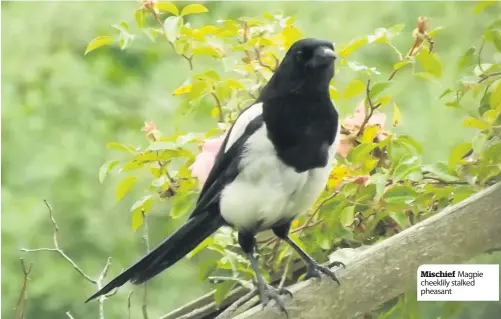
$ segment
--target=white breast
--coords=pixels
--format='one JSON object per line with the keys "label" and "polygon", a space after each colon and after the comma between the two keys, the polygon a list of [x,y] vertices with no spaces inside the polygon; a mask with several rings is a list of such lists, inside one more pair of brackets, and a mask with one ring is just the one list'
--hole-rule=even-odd
{"label": "white breast", "polygon": [[[267,229],[278,221],[284,221],[292,219],[302,213],[306,212],[314,203],[326,184],[330,172],[334,154],[335,144],[330,148],[330,163],[324,168],[319,168],[300,173],[291,168],[280,161],[271,142],[267,137],[266,127],[264,125],[246,141],[246,151],[243,155],[240,166],[241,172],[233,182],[226,186],[222,193],[220,204],[221,213],[224,219],[239,230],[260,231]],[[259,114],[256,109],[252,109],[253,114]],[[235,134],[240,131],[232,130]]]}

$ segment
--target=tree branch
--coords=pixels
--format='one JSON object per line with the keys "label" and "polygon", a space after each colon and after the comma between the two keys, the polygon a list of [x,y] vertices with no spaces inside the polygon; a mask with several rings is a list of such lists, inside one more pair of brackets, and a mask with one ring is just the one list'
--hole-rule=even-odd
{"label": "tree branch", "polygon": [[58,233],[59,229],[57,224],[53,216],[52,208],[46,200],[43,201],[48,209],[49,217],[53,225],[53,242],[54,248],[43,248],[31,249],[21,248],[20,250],[24,252],[30,252],[51,251],[56,252],[64,258],[67,262],[71,264],[74,269],[83,277],[88,281],[94,284],[97,284],[97,280],[93,279],[88,275],[59,247],[58,237]]}
{"label": "tree branch", "polygon": [[28,276],[32,269],[33,264],[31,263],[27,268],[24,262],[23,258],[21,258],[20,261],[23,274],[23,281],[17,303],[16,302],[16,307],[14,309],[14,317],[15,319],[19,319],[24,318],[25,314],[26,307],[27,301],[27,296]]}
{"label": "tree branch", "polygon": [[[295,295],[293,299],[285,299],[291,318],[313,318],[324,319],[331,318],[334,312],[338,318],[351,318],[370,311],[387,301],[403,293],[415,283],[417,269],[421,264],[440,263],[445,264],[463,262],[484,252],[501,246],[501,223],[493,222],[501,219],[501,183],[498,183],[453,206],[448,207],[441,212],[355,255],[347,264],[345,270],[336,271],[341,283],[340,287],[335,283],[325,279],[320,282],[316,280],[310,280],[298,283],[288,289]],[[282,318],[282,314],[272,302],[263,311],[259,305],[234,318],[239,319],[261,319]]]}
{"label": "tree branch", "polygon": [[[53,242],[54,248],[37,248],[33,249],[21,248],[20,251],[27,252],[39,252],[46,251],[55,252],[65,259],[81,276],[89,282],[97,286],[98,290],[102,288],[102,283],[106,276],[111,265],[111,257],[108,258],[106,263],[103,269],[96,280],[87,275],[59,246],[58,234],[59,228],[55,219],[53,215],[52,209],[47,200],[43,200],[47,208],[48,208],[49,216],[53,226]],[[99,318],[104,319],[104,300],[108,297],[116,293],[116,288],[115,290],[106,295],[100,296],[98,300],[99,304]],[[71,314],[67,311],[66,315],[71,318]],[[31,271],[31,265],[29,269]]]}

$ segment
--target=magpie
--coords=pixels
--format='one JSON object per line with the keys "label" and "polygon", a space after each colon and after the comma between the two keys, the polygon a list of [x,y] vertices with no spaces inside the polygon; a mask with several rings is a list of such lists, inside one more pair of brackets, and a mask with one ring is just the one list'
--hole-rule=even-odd
{"label": "magpie", "polygon": [[[271,229],[275,235],[289,244],[307,263],[306,278],[320,277],[323,272],[339,284],[338,279],[330,269],[319,264],[296,244],[288,235],[293,220],[312,206],[326,185],[334,161],[335,147],[340,128],[338,114],[329,96],[329,83],[334,76],[336,56],[333,43],[322,39],[306,38],[295,42],[286,53],[282,61],[271,78],[261,91],[257,99],[238,116],[228,132],[216,156],[215,162],[202,188],[195,207],[189,218],[180,228],[132,266],[124,271],[86,301],[90,301],[119,287],[129,281],[134,284],[141,284],[149,280],[181,259],[220,227],[229,226],[237,231],[239,245],[249,259],[255,274],[261,302],[264,306],[271,300],[275,300],[278,306],[286,312],[281,296],[286,290],[279,290],[265,283],[253,254],[256,244],[255,235],[259,232]],[[345,266],[339,262],[332,265]]]}

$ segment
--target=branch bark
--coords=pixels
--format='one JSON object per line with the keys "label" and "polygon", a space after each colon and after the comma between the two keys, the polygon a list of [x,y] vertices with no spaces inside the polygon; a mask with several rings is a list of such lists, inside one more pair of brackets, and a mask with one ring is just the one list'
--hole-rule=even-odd
{"label": "branch bark", "polygon": [[[314,280],[297,283],[288,289],[294,294],[294,299],[286,298],[286,306],[292,319],[308,318],[324,319],[331,318],[351,318],[369,312],[385,302],[403,293],[416,282],[416,271],[420,265],[434,263],[460,263],[487,251],[501,246],[501,183],[498,183],[453,206],[448,207],[441,212],[407,229],[396,235],[365,250],[348,262],[345,269],[340,269],[336,271],[341,283],[340,287],[335,283],[323,278],[321,282]],[[259,305],[235,317],[237,319],[268,319],[286,317],[271,303],[264,309]]]}

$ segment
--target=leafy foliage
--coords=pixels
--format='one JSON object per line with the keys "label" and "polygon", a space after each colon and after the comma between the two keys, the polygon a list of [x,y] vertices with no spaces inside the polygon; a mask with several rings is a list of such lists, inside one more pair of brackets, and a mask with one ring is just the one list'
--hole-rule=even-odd
{"label": "leafy foliage", "polygon": [[[501,88],[501,66],[492,60],[489,64],[483,61],[482,50],[489,45],[499,52],[501,48],[500,23],[495,22],[485,30],[480,50],[468,48],[457,64],[465,74],[458,88],[446,90],[439,98],[445,99],[454,93],[455,98],[444,103],[450,107],[461,107],[463,98],[471,94],[479,110],[465,119],[463,125],[477,130],[472,140],[459,143],[451,152],[448,161],[424,166],[422,156],[425,148],[413,137],[388,132],[382,123],[371,123],[381,109],[393,105],[393,126],[399,125],[403,114],[391,94],[383,95],[391,86],[396,72],[412,72],[416,77],[433,82],[442,75],[443,65],[438,53],[433,52],[434,37],[441,28],[429,31],[428,18],[419,18],[414,33],[413,45],[404,55],[392,42],[406,26],[401,24],[377,29],[373,33],[336,46],[340,55],[337,78],[348,71],[359,75],[341,88],[334,80],[331,84],[331,95],[334,101],[356,98],[361,99],[359,120],[347,119],[343,122],[342,137],[344,152],[339,152],[338,165],[333,170],[325,190],[309,213],[294,222],[292,233],[296,240],[307,252],[323,258],[339,247],[368,245],[388,237],[498,181],[501,174],[500,138]],[[140,209],[148,212],[152,204],[167,200],[171,203],[170,217],[175,218],[185,217],[192,207],[198,181],[191,176],[190,167],[196,159],[196,145],[217,134],[224,133],[243,107],[247,106],[271,76],[287,48],[303,34],[292,17],[267,13],[258,17],[222,20],[213,25],[191,26],[186,16],[209,11],[202,4],[195,4],[179,8],[173,3],[146,3],[136,13],[136,26],[153,41],[167,41],[176,54],[185,59],[194,73],[171,94],[187,102],[190,108],[197,108],[203,101],[210,100],[213,105],[210,115],[218,119],[220,126],[206,133],[177,132],[166,137],[149,124],[144,127],[149,143],[139,147],[131,147],[116,143],[112,144],[124,152],[124,159],[105,163],[100,172],[101,180],[111,171],[127,175],[118,186],[117,201],[126,195],[140,171],[149,172],[151,184],[146,190],[148,194],[137,201],[131,209],[134,230],[141,226]],[[220,303],[235,283],[234,279],[247,282],[253,276],[248,261],[240,255],[235,234],[224,228],[199,246],[218,252],[217,268],[203,271],[204,278],[213,273],[228,275],[233,279],[216,285],[216,302]],[[286,245],[275,246],[276,238],[261,239],[260,253],[266,278],[277,278],[286,268],[291,252]],[[387,75],[352,58],[354,52],[365,46],[387,45],[396,53],[398,59],[392,62],[392,73]],[[214,68],[197,73],[194,63],[204,57],[212,58]],[[135,38],[128,31],[127,24],[123,22],[119,39],[122,50],[130,44],[125,39]],[[87,51],[98,48],[102,36],[90,42]],[[222,65],[225,71],[219,73],[216,65]],[[157,39],[153,34],[162,35],[165,39]],[[197,249],[190,256],[197,254],[202,249]]]}

